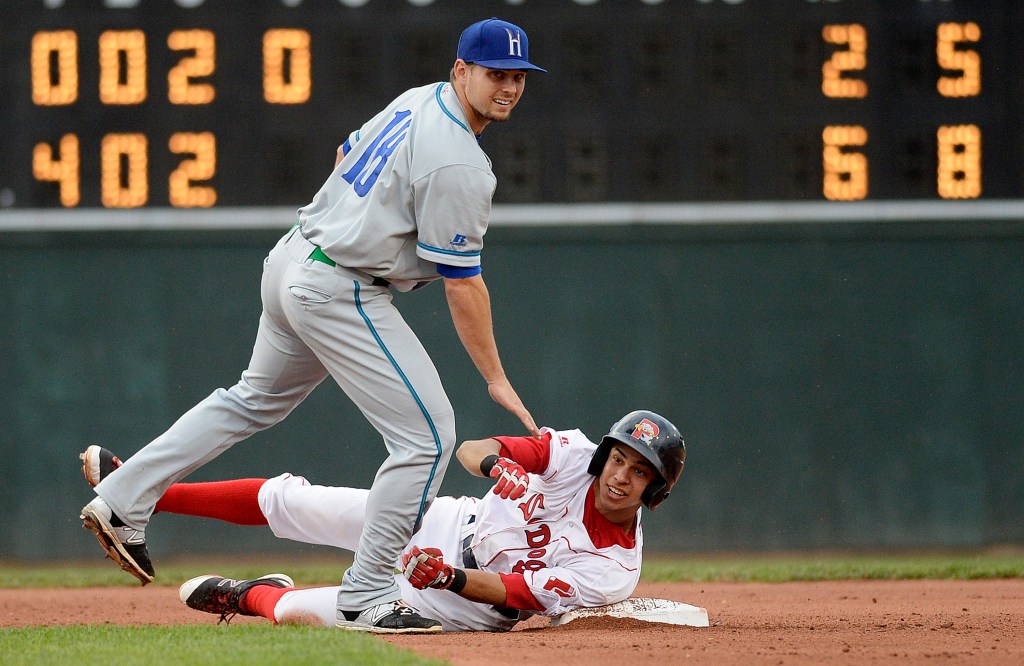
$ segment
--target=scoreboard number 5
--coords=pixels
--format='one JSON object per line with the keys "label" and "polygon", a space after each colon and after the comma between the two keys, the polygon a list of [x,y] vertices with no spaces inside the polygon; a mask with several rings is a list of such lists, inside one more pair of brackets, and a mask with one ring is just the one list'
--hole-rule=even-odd
{"label": "scoreboard number 5", "polygon": [[[862,200],[868,196],[869,184],[868,156],[860,150],[868,144],[868,133],[865,127],[858,125],[829,125],[822,131],[823,193],[826,199],[838,201]],[[938,195],[944,199],[973,199],[981,196],[982,132],[976,124],[941,125],[936,132],[936,187]],[[981,31],[977,23],[939,23],[936,32],[936,61],[941,69],[958,74],[939,76],[935,86],[940,95],[949,98],[975,97],[981,93],[981,58],[977,51],[961,46],[980,41]],[[866,69],[868,42],[866,30],[859,24],[825,26],[822,32],[823,42],[838,48],[822,65],[822,93],[829,98],[865,98],[868,94],[868,84],[858,77]]]}

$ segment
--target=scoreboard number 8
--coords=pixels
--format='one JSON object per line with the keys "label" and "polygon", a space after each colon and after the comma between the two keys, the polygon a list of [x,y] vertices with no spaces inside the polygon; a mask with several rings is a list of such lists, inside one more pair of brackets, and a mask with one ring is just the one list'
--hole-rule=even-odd
{"label": "scoreboard number 8", "polygon": [[[865,199],[868,194],[868,157],[857,149],[868,144],[868,132],[862,125],[826,126],[822,134],[823,148],[823,194],[827,200],[848,201]],[[981,170],[982,132],[976,125],[939,126],[936,136],[937,156],[937,192],[943,199],[971,199],[980,197],[982,190]],[[937,91],[944,97],[957,98],[978,96],[981,91],[981,57],[975,50],[961,48],[961,44],[979,42],[982,32],[976,23],[940,23],[936,31],[936,61],[943,70],[958,72],[957,76],[942,75],[936,82]],[[825,26],[822,32],[823,41],[838,48],[822,66],[822,94],[832,98],[865,98],[868,93],[868,83],[857,77],[867,66],[867,33],[861,24]]]}

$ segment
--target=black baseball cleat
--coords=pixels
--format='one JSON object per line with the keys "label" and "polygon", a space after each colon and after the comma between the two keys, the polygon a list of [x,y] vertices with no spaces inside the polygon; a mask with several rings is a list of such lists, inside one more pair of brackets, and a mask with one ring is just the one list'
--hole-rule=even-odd
{"label": "black baseball cleat", "polygon": [[100,497],[97,497],[82,509],[80,517],[84,528],[92,531],[109,558],[119,565],[124,570],[134,576],[144,585],[154,581],[155,572],[151,562],[146,544],[144,531],[128,527],[113,512],[109,505]]}
{"label": "black baseball cleat", "polygon": [[264,585],[280,588],[294,587],[294,581],[286,574],[274,573],[250,580],[236,580],[214,575],[205,575],[193,578],[185,582],[179,589],[179,599],[192,609],[221,615],[218,625],[221,621],[228,623],[237,614],[253,616],[258,614],[242,609],[241,605],[244,597],[253,587]]}
{"label": "black baseball cleat", "polygon": [[78,456],[82,462],[82,472],[87,482],[93,487],[97,485],[111,473],[122,465],[122,461],[108,449],[95,445],[90,445]]}
{"label": "black baseball cleat", "polygon": [[353,631],[364,631],[374,633],[416,634],[442,632],[441,622],[421,616],[417,610],[407,605],[402,600],[398,600],[370,607],[360,612],[350,611],[339,611],[339,617],[335,627]]}

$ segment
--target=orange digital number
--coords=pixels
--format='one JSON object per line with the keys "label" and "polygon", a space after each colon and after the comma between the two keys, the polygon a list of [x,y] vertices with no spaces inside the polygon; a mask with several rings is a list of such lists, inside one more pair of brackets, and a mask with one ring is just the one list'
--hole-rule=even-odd
{"label": "orange digital number", "polygon": [[38,181],[59,183],[59,187],[61,204],[66,207],[72,207],[77,206],[80,200],[80,169],[79,140],[75,134],[66,134],[60,139],[59,146],[60,159],[54,159],[52,147],[46,143],[39,143],[34,147],[33,156],[33,175]]}
{"label": "orange digital number", "polygon": [[937,132],[938,154],[938,195],[945,199],[972,199],[980,197],[982,191],[981,168],[982,147],[981,142],[982,137],[980,129],[974,125],[957,125],[955,126],[941,126]]}
{"label": "orange digital number", "polygon": [[194,55],[185,57],[168,72],[168,99],[172,104],[193,105],[209,104],[214,100],[215,92],[213,85],[209,83],[195,83],[193,79],[211,76],[215,71],[215,38],[213,32],[206,30],[177,30],[170,33],[167,42],[170,49],[176,51],[194,51]]}
{"label": "orange digital number", "polygon": [[957,44],[978,42],[982,36],[978,24],[970,23],[943,23],[938,26],[936,51],[938,64],[942,69],[962,72],[959,76],[940,76],[937,82],[938,93],[946,97],[967,97],[979,95],[981,90],[981,57],[976,51],[968,49],[957,49]]}
{"label": "orange digital number", "polygon": [[863,26],[859,24],[826,25],[821,32],[825,43],[847,47],[833,53],[829,59],[822,65],[822,91],[825,96],[833,98],[865,98],[869,88],[864,80],[848,76],[849,73],[862,72],[866,67],[867,33]]}
{"label": "orange digital number", "polygon": [[100,70],[99,93],[101,103],[113,105],[130,105],[139,104],[145,101],[147,95],[146,72],[146,43],[145,34],[138,29],[128,31],[104,31],[99,38],[99,66]]}
{"label": "orange digital number", "polygon": [[179,132],[172,135],[169,141],[169,148],[172,153],[194,155],[194,159],[185,159],[171,174],[169,180],[169,197],[171,205],[177,207],[211,207],[216,203],[217,195],[213,187],[205,186],[194,186],[191,182],[208,180],[214,176],[216,171],[216,148],[214,135],[210,132],[194,133]]}
{"label": "orange digital number", "polygon": [[868,140],[868,133],[863,126],[826,126],[823,132],[823,162],[824,170],[823,193],[828,200],[848,201],[865,199],[868,193],[868,160],[864,153],[846,150],[850,147],[865,146]]}
{"label": "orange digital number", "polygon": [[62,31],[44,31],[36,33],[32,38],[31,52],[32,99],[35,104],[41,106],[56,106],[73,104],[78,98],[78,71],[77,62],[78,46],[76,33],[68,30]]}
{"label": "orange digital number", "polygon": [[263,41],[264,75],[263,79],[264,97],[266,101],[275,104],[298,104],[308,101],[311,91],[311,69],[310,36],[307,31],[299,29],[271,29],[265,33]]}
{"label": "orange digital number", "polygon": [[144,205],[148,199],[148,163],[147,140],[143,134],[109,134],[103,137],[101,145],[101,201],[104,206],[110,208],[131,208]]}

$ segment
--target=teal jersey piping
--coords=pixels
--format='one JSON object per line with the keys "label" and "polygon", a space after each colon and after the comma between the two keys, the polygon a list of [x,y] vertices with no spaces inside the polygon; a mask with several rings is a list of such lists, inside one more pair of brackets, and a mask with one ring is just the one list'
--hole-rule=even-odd
{"label": "teal jersey piping", "polygon": [[427,410],[415,390],[391,353],[382,340],[362,306],[360,299],[360,285],[358,281],[354,281],[354,299],[358,311],[378,345],[397,372],[417,404],[431,431],[437,452],[429,477],[422,494],[419,508],[413,528],[420,525],[428,499],[428,494],[440,462],[443,451],[435,426]]}
{"label": "teal jersey piping", "polygon": [[472,133],[466,125],[453,115],[451,111],[446,107],[441,97],[441,91],[445,84],[441,82],[436,89],[435,96],[437,102],[445,114],[453,121],[468,132]]}

